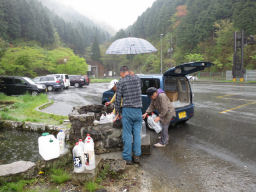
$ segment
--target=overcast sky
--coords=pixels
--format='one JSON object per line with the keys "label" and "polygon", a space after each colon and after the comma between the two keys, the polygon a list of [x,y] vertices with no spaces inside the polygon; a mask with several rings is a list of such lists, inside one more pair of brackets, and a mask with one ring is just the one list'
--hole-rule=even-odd
{"label": "overcast sky", "polygon": [[82,14],[86,15],[90,18],[98,21],[102,21],[108,24],[116,30],[124,29],[135,22],[138,16],[140,16],[147,8],[151,7],[155,0],[58,0],[58,1],[70,6]]}

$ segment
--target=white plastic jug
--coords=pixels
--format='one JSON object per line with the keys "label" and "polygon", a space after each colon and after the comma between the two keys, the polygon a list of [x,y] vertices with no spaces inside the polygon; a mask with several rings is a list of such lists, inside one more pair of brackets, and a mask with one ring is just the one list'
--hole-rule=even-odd
{"label": "white plastic jug", "polygon": [[94,147],[94,142],[91,136],[89,135],[91,134],[87,134],[87,136],[84,141],[85,144],[87,141],[91,141],[92,145],[93,143],[93,149]]}
{"label": "white plastic jug", "polygon": [[101,122],[105,121],[106,117],[105,113],[104,115],[103,113],[100,118],[100,122],[103,121]]}
{"label": "white plastic jug", "polygon": [[88,138],[88,139],[84,145],[84,149],[85,163],[85,167],[87,170],[91,170],[95,169],[95,160],[94,145],[93,140],[92,138]]}
{"label": "white plastic jug", "polygon": [[144,120],[142,120],[142,125],[141,134],[141,138],[147,137],[146,136],[146,124]]}
{"label": "white plastic jug", "polygon": [[65,152],[65,134],[63,130],[60,130],[58,134],[57,135],[57,139],[59,142],[60,150],[60,154],[64,154]]}
{"label": "white plastic jug", "polygon": [[83,139],[79,139],[78,143],[79,141],[79,146],[83,149],[84,148],[84,144],[82,140]]}
{"label": "white plastic jug", "polygon": [[74,172],[76,173],[80,173],[84,171],[85,169],[85,163],[83,149],[81,146],[80,144],[79,146],[79,142],[77,142],[73,149],[73,156]]}
{"label": "white plastic jug", "polygon": [[48,133],[43,133],[38,139],[39,153],[43,158],[43,159],[47,161],[48,160],[54,159],[59,157],[60,153],[60,148],[59,141],[52,135]]}

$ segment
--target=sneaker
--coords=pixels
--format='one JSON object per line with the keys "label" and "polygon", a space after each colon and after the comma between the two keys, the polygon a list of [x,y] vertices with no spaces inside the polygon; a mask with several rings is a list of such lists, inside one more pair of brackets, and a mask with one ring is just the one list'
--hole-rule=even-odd
{"label": "sneaker", "polygon": [[133,156],[133,162],[137,164],[140,164],[140,157],[138,156]]}
{"label": "sneaker", "polygon": [[160,143],[156,143],[155,145],[154,143],[154,147],[160,147],[158,148],[163,147],[167,146]]}
{"label": "sneaker", "polygon": [[124,160],[126,161],[126,165],[132,165],[134,163],[130,160]]}

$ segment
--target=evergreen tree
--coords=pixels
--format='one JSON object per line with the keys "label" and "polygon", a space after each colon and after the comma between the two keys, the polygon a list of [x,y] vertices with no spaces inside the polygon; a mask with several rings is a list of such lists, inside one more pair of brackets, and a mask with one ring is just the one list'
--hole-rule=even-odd
{"label": "evergreen tree", "polygon": [[100,51],[99,45],[97,37],[97,36],[96,34],[92,45],[92,46],[91,50],[92,54],[91,56],[92,60],[96,61],[100,61],[101,56]]}

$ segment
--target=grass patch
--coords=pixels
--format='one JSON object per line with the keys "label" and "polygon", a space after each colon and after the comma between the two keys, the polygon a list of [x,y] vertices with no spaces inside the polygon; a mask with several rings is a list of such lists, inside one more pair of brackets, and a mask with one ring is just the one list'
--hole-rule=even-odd
{"label": "grass patch", "polygon": [[0,111],[0,118],[4,120],[24,121],[37,122],[52,124],[59,125],[57,124],[62,124],[64,120],[68,118],[69,117],[64,116],[49,114],[34,110],[39,106],[45,103],[49,102],[47,95],[43,94],[41,94],[37,96],[32,96],[28,94],[19,96],[7,96],[1,93],[0,96],[0,100],[3,101],[11,101],[15,102],[15,103],[4,110]]}
{"label": "grass patch", "polygon": [[90,79],[90,82],[93,83],[108,83],[112,81],[114,79],[112,78],[107,78],[103,79]]}
{"label": "grass patch", "polygon": [[54,168],[50,170],[51,174],[50,175],[51,182],[58,184],[61,184],[65,182],[70,180],[71,178],[71,176],[65,171],[61,169],[56,169]]}
{"label": "grass patch", "polygon": [[85,183],[84,188],[84,190],[89,192],[93,192],[97,190],[102,188],[103,187],[98,184],[94,182],[90,181],[90,182]]}
{"label": "grass patch", "polygon": [[[55,188],[51,189],[45,190],[44,189],[43,192],[56,192],[60,192],[60,190]],[[42,191],[42,190],[36,189],[30,189],[28,190],[23,191],[26,192],[42,192]]]}
{"label": "grass patch", "polygon": [[7,183],[0,187],[0,192],[24,192],[24,187],[34,182],[34,180],[21,180],[17,182],[11,182]]}

